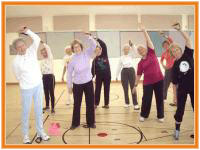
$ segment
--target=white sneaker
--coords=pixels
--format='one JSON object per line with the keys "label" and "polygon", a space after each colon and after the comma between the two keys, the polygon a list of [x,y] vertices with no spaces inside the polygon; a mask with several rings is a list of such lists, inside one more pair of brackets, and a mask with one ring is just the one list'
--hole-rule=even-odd
{"label": "white sneaker", "polygon": [[24,144],[30,144],[31,143],[28,135],[25,135],[23,141]]}
{"label": "white sneaker", "polygon": [[134,110],[139,110],[140,109],[139,105],[135,105],[134,108]]}
{"label": "white sneaker", "polygon": [[70,101],[68,100],[67,99],[66,105],[70,105]]}
{"label": "white sneaker", "polygon": [[41,137],[42,139],[42,140],[46,141],[50,140],[50,138],[46,133],[42,133]]}
{"label": "white sneaker", "polygon": [[175,140],[179,140],[179,136],[180,132],[179,130],[174,130],[174,138]]}
{"label": "white sneaker", "polygon": [[140,116],[139,120],[140,122],[144,122],[145,118],[141,116]]}
{"label": "white sneaker", "polygon": [[124,107],[126,108],[130,107],[130,104],[125,104]]}
{"label": "white sneaker", "polygon": [[164,122],[164,118],[160,118],[159,120],[158,118],[158,122],[163,123]]}

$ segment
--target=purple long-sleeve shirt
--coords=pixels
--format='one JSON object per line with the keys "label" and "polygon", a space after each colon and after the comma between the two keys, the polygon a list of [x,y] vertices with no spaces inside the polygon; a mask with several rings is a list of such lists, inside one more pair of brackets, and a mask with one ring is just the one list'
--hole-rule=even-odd
{"label": "purple long-sleeve shirt", "polygon": [[[88,82],[93,79],[92,78],[90,63],[90,60],[93,55],[96,48],[96,41],[91,37],[89,37],[87,41],[88,42],[90,47],[86,49],[79,54],[74,54],[72,58],[72,59],[68,65],[67,82],[69,88],[72,88],[72,82],[76,84],[83,84]],[[72,76],[73,73],[73,77]],[[73,82],[72,80],[73,79]]]}

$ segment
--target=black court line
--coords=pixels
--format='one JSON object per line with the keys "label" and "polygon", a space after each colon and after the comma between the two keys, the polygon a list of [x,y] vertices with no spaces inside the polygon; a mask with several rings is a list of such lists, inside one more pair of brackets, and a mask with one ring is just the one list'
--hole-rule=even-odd
{"label": "black court line", "polygon": [[[137,128],[133,126],[127,124],[115,122],[95,122],[98,123],[109,123],[107,124],[111,123],[123,125],[133,128],[137,131],[139,132],[140,136],[140,138],[138,142],[133,142],[136,144],[140,144],[143,138],[144,137],[142,132],[140,132],[142,131]],[[71,129],[69,129],[65,131],[62,136],[63,143],[67,144],[67,141],[66,143],[64,136],[65,138],[65,134]],[[89,136],[88,134],[89,138],[89,144],[91,144],[91,140],[90,127],[89,129]]]}
{"label": "black court line", "polygon": [[17,128],[22,124],[20,123],[9,133],[6,137],[7,140],[11,135],[12,134],[14,133]]}
{"label": "black court line", "polygon": [[[63,94],[65,90],[63,90],[56,102],[54,108],[58,102]],[[46,121],[49,117],[51,115],[47,115],[47,116],[43,122],[43,126],[44,125]],[[35,134],[32,140],[31,141],[31,145],[35,139],[37,135],[37,133],[35,133]]]}
{"label": "black court line", "polygon": [[[159,139],[171,136],[173,137],[174,134],[169,134],[171,135],[168,135],[157,137],[156,138],[148,139],[148,141]],[[180,133],[186,133],[190,131],[184,131]]]}
{"label": "black court line", "polygon": [[147,138],[146,137],[140,128],[139,126],[138,128],[141,132],[143,136],[145,139],[146,142],[147,140]]}

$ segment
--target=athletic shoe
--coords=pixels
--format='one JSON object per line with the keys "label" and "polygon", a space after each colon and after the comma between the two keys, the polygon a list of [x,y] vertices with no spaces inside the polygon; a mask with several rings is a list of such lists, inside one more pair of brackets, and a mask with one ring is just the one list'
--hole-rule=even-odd
{"label": "athletic shoe", "polygon": [[47,106],[43,108],[43,111],[47,111],[51,108],[48,106]]}
{"label": "athletic shoe", "polygon": [[30,140],[28,135],[25,135],[23,141],[24,144],[31,144]]}
{"label": "athletic shoe", "polygon": [[164,118],[158,118],[158,122],[163,123],[164,122]]}
{"label": "athletic shoe", "polygon": [[179,140],[179,136],[180,132],[179,130],[174,130],[174,138],[175,140]]}
{"label": "athletic shoe", "polygon": [[105,105],[101,107],[104,108],[108,109],[109,107],[109,105]]}
{"label": "athletic shoe", "polygon": [[139,120],[140,122],[144,122],[145,118],[141,116],[140,116]]}
{"label": "athletic shoe", "polygon": [[46,141],[50,140],[50,138],[46,133],[42,133],[41,137],[42,139],[42,140]]}
{"label": "athletic shoe", "polygon": [[134,110],[139,110],[140,109],[139,105],[134,105]]}
{"label": "athletic shoe", "polygon": [[124,107],[126,108],[130,107],[130,104],[125,104]]}

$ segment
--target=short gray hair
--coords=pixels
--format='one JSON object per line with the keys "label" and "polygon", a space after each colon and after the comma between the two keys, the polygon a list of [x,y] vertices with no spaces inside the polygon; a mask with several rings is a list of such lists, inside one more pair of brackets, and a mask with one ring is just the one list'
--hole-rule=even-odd
{"label": "short gray hair", "polygon": [[13,48],[16,49],[16,46],[18,42],[23,42],[25,45],[26,43],[24,38],[17,38],[19,39],[15,39],[12,43]]}

